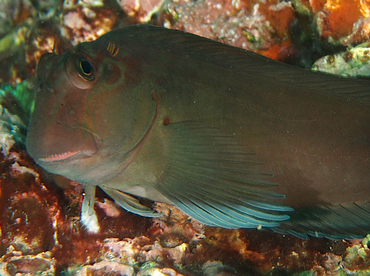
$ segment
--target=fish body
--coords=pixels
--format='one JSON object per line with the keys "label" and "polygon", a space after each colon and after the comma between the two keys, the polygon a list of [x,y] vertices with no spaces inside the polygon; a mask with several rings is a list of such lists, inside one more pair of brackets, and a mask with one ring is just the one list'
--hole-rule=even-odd
{"label": "fish body", "polygon": [[369,81],[342,78],[313,72],[274,61],[256,54],[186,33],[149,26],[131,26],[113,31],[90,43],[83,43],[60,55],[48,54],[41,58],[37,72],[38,88],[34,112],[28,128],[27,150],[37,163],[51,173],[59,174],[85,185],[88,190],[98,185],[125,209],[146,216],[158,215],[140,204],[131,194],[175,205],[191,216],[208,225],[229,228],[253,228],[264,227],[306,238],[307,234],[332,238],[350,238],[370,232],[370,102]]}

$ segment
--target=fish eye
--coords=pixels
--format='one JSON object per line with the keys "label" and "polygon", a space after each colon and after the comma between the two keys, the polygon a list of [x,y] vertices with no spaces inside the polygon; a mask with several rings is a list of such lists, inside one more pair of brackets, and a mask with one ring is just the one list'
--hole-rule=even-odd
{"label": "fish eye", "polygon": [[91,87],[96,81],[96,69],[94,64],[92,60],[88,56],[81,54],[73,54],[66,62],[66,68],[69,81],[76,87],[80,89],[87,89]]}
{"label": "fish eye", "polygon": [[92,63],[89,59],[84,56],[82,56],[76,59],[77,67],[78,72],[80,76],[89,81],[93,81],[95,78],[95,69]]}

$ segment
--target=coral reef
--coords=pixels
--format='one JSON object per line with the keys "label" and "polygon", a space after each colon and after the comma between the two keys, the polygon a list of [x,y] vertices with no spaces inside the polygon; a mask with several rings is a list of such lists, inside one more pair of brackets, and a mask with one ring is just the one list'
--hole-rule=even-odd
{"label": "coral reef", "polygon": [[18,1],[5,1],[0,4],[0,26],[2,26],[0,33],[0,61],[1,65],[8,64],[7,71],[2,65],[2,73],[0,79],[1,83],[11,83],[15,84],[19,83],[34,73],[38,61],[42,54],[53,51],[58,52],[63,51],[80,42],[93,40],[112,29],[116,21],[117,15],[111,8],[104,6],[102,1],[62,1],[58,0],[46,1],[16,0]]}
{"label": "coral reef", "polygon": [[311,69],[318,71],[345,76],[346,77],[370,77],[370,51],[369,44],[368,42],[349,49],[347,51],[338,53],[338,54],[326,56],[316,61]]}
{"label": "coral reef", "polygon": [[28,120],[33,108],[34,102],[33,94],[30,89],[29,83],[26,81],[18,85],[14,90],[11,86],[4,86],[0,91],[0,142],[1,152],[8,157],[9,151],[16,142],[21,143],[25,143],[25,137]]}
{"label": "coral reef", "polygon": [[179,0],[168,4],[167,11],[172,17],[165,20],[164,24],[168,27],[182,30],[193,33],[239,47],[259,52],[273,58],[279,58],[279,52],[282,47],[287,47],[289,43],[287,32],[290,23],[294,18],[292,6],[288,2],[273,4],[266,4],[250,1],[247,6],[242,1],[224,1],[221,3],[216,1],[210,0],[196,2],[184,1]]}
{"label": "coral reef", "polygon": [[163,6],[165,2],[164,0],[139,0],[135,1],[121,0],[117,0],[118,3],[124,12],[129,16],[135,18],[135,20],[141,23],[144,23],[150,21],[153,15],[163,10]]}
{"label": "coral reef", "polygon": [[[256,230],[230,230],[206,227],[190,219],[177,209],[164,204],[155,204],[157,211],[163,212],[165,216],[154,219],[140,217],[126,212],[118,207],[100,190],[97,195],[98,201],[95,207],[102,230],[97,234],[88,233],[79,220],[82,197],[82,190],[80,184],[45,173],[29,158],[23,145],[29,116],[33,108],[32,76],[30,82],[23,81],[33,75],[38,60],[43,53],[54,51],[58,53],[81,42],[92,40],[116,27],[130,23],[150,23],[191,32],[223,42],[255,51],[279,60],[294,60],[302,52],[312,58],[312,52],[306,48],[319,48],[318,52],[330,53],[322,44],[333,50],[332,45],[351,45],[369,40],[369,1],[329,0],[260,1],[256,0],[223,1],[215,0],[193,1],[186,0],[156,1],[141,0],[109,1],[93,0],[43,1],[21,0],[14,1],[4,0],[0,6],[0,81],[2,88],[0,92],[0,171],[0,275],[207,275],[365,275],[370,272],[369,237],[353,241],[334,241],[323,239],[300,240],[294,237]],[[346,52],[326,57],[316,63],[314,69],[349,76],[368,76],[368,44],[363,44]],[[292,34],[292,26],[298,30],[298,35]],[[317,39],[315,44],[309,44],[311,37]]]}
{"label": "coral reef", "polygon": [[313,16],[320,36],[332,43],[346,45],[357,44],[365,41],[369,39],[369,27],[370,5],[369,1],[355,0],[317,0],[313,1],[295,0],[295,4],[301,7],[301,11],[308,13]]}
{"label": "coral reef", "polygon": [[61,26],[61,35],[69,41],[72,45],[76,45],[82,42],[93,41],[105,33],[113,29],[113,27],[116,22],[116,14],[110,9],[104,8],[102,1],[81,1],[73,5],[67,2],[63,7],[63,10],[60,16],[62,21]]}

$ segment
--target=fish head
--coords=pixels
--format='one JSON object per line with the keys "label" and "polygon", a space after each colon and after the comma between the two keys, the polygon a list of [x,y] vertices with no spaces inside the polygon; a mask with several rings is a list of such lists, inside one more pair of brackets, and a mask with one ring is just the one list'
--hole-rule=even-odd
{"label": "fish head", "polygon": [[119,155],[121,159],[134,149],[148,130],[155,116],[156,104],[146,86],[140,86],[140,77],[136,77],[140,66],[134,66],[129,61],[129,54],[119,53],[118,48],[103,40],[90,43],[82,43],[72,50],[67,51],[60,55],[52,53],[42,56],[38,65],[36,81],[36,94],[35,107],[29,123],[26,144],[27,149],[31,157],[46,170],[83,183],[92,182],[83,178],[91,168],[97,168],[99,163],[115,158]]}

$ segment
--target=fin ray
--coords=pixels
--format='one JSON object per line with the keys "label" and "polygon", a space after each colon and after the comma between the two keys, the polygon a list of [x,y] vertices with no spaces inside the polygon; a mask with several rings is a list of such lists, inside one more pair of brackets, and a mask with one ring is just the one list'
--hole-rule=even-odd
{"label": "fin ray", "polygon": [[192,188],[191,193],[199,200],[207,201],[210,206],[219,206],[219,209],[223,210],[228,209],[225,213],[229,213],[233,217],[238,218],[242,221],[247,221],[251,222],[252,220],[258,225],[262,225],[267,223],[261,219],[267,220],[271,220],[280,221],[287,220],[290,216],[280,214],[266,213],[257,209],[252,207],[252,205],[249,205],[249,201],[243,202],[231,196],[226,193],[218,193],[212,190],[207,190],[201,187],[201,184],[198,188],[195,183],[191,181],[187,181],[187,185]]}
{"label": "fin ray", "polygon": [[[244,221],[239,219],[240,216],[236,217],[234,212],[232,210],[228,210],[223,212],[221,206],[217,204],[217,205],[209,201],[209,199],[205,200],[198,196],[192,194],[191,201],[193,205],[191,208],[201,219],[197,218],[198,220],[202,221],[202,218],[207,218],[205,219],[209,221],[215,226],[220,226],[224,228],[254,228],[260,225],[267,226],[275,227],[279,225],[278,223],[266,223],[253,219],[244,216]],[[176,198],[180,198],[183,200],[190,197],[178,194],[179,193],[173,190],[171,191],[167,191],[171,193],[170,198],[173,198],[173,195],[176,195]],[[195,206],[197,207],[197,211],[194,211]]]}
{"label": "fin ray", "polygon": [[344,239],[361,238],[368,234],[368,230],[370,226],[370,201],[365,201],[361,202],[355,202],[331,205],[322,205],[310,208],[303,209],[299,209],[295,212],[291,214],[291,220],[282,222],[281,225],[273,230],[279,233],[288,233],[300,237],[305,234],[316,237],[325,237],[331,239]]}
{"label": "fin ray", "polygon": [[271,181],[272,174],[264,171],[264,167],[257,159],[256,155],[248,151],[246,146],[237,144],[235,137],[223,134],[215,127],[206,127],[200,122],[178,122],[163,126],[163,131],[170,154],[166,156],[167,164],[166,170],[159,179],[159,183],[156,189],[173,202],[186,213],[205,224],[227,228],[241,228],[276,227],[283,221],[290,218],[286,213],[293,210],[280,204],[285,195],[280,194],[275,191],[277,184]]}
{"label": "fin ray", "polygon": [[139,215],[149,217],[158,217],[162,215],[161,213],[157,213],[152,210],[149,208],[143,205],[135,198],[130,195],[115,189],[111,189],[106,187],[99,186],[103,191],[117,202],[120,206],[126,210]]}

